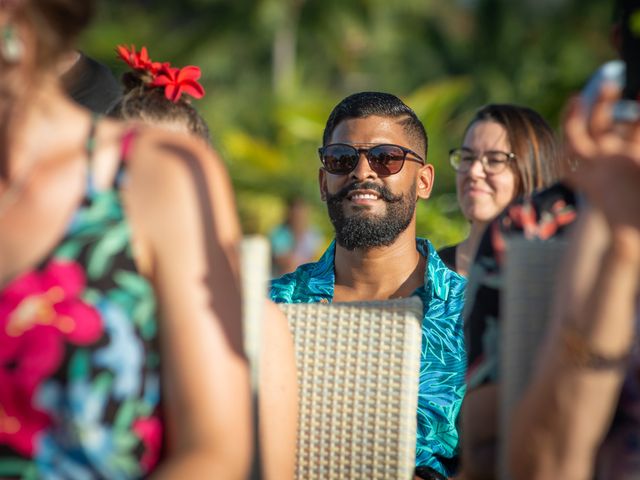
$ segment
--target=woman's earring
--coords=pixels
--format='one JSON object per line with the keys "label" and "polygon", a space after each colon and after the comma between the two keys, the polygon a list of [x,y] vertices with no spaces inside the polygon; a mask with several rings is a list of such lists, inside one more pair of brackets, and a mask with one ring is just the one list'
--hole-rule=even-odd
{"label": "woman's earring", "polygon": [[5,63],[12,64],[19,62],[22,57],[24,50],[24,46],[16,31],[15,27],[10,23],[3,26],[0,33],[0,54]]}

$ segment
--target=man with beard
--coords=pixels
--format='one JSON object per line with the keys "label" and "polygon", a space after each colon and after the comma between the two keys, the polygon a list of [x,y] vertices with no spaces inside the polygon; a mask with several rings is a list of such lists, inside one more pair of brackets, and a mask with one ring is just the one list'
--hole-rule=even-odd
{"label": "man with beard", "polygon": [[364,91],[345,98],[333,110],[327,122],[319,151],[322,164],[319,173],[320,191],[335,230],[336,238],[318,262],[302,265],[295,271],[271,282],[271,299],[279,303],[297,303],[380,300],[418,295],[422,299],[424,311],[419,394],[416,460],[416,475],[421,478],[444,478],[455,474],[459,439],[456,423],[465,389],[464,380],[466,365],[461,314],[464,296],[465,279],[445,266],[428,240],[416,237],[415,203],[430,196],[434,177],[433,166],[426,163],[427,137],[424,127],[413,111],[394,95]]}

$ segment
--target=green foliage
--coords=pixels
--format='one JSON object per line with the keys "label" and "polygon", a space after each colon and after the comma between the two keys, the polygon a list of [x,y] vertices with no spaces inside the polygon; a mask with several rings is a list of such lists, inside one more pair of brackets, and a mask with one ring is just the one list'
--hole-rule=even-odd
{"label": "green foliage", "polygon": [[383,90],[397,94],[414,108],[427,127],[430,141],[428,159],[436,168],[436,181],[432,198],[418,209],[418,230],[439,245],[456,242],[466,235],[466,223],[457,212],[454,175],[447,162],[447,151],[460,143],[466,123],[475,109],[488,102],[520,103],[538,110],[556,126],[567,97],[580,88],[597,65],[614,55],[608,41],[611,4],[594,0],[462,0],[445,2],[434,0],[349,0],[147,0],[102,0],[96,26],[82,38],[84,50],[121,72],[112,49],[119,43],[147,44],[153,59],[201,66],[207,96],[196,104],[212,128],[214,144],[228,163],[236,191],[243,225],[248,232],[265,232],[279,221],[285,198],[302,194],[313,206],[313,217],[329,238],[332,232],[317,192],[317,149],[329,110],[344,96],[358,90]]}

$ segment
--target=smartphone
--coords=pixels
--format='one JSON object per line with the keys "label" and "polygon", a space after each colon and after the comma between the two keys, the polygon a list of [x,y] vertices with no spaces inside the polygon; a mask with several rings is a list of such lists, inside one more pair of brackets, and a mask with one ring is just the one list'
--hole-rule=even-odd
{"label": "smartphone", "polygon": [[623,0],[620,15],[620,35],[621,43],[620,48],[621,60],[610,61],[600,67],[587,83],[581,95],[584,103],[589,111],[596,99],[603,84],[608,83],[615,83],[622,91],[622,99],[615,104],[613,112],[614,120],[620,122],[632,122],[640,120],[640,0]]}
{"label": "smartphone", "polygon": [[[581,96],[583,104],[587,109],[587,114],[590,114],[591,109],[597,98],[602,87],[606,83],[611,83],[616,85],[625,92],[627,72],[626,64],[621,60],[615,60],[606,63],[601,66],[590,79],[582,91]],[[623,94],[623,98],[615,104],[612,115],[616,122],[632,122],[640,120],[640,104],[637,100],[628,98]]]}

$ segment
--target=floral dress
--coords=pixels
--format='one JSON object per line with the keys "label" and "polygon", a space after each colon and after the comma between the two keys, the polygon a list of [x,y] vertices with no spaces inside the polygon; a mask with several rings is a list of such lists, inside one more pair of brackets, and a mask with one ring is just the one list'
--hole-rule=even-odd
{"label": "floral dress", "polygon": [[[0,289],[0,478],[86,479],[91,478],[127,479],[141,477],[150,472],[158,462],[163,444],[163,429],[160,414],[160,369],[155,297],[151,286],[136,269],[131,252],[130,230],[124,214],[118,188],[125,169],[121,163],[117,179],[109,189],[96,191],[89,172],[85,197],[59,245],[35,268],[18,276]],[[90,172],[95,128],[91,129],[87,145]],[[123,138],[123,159],[134,135],[131,130]]]}

